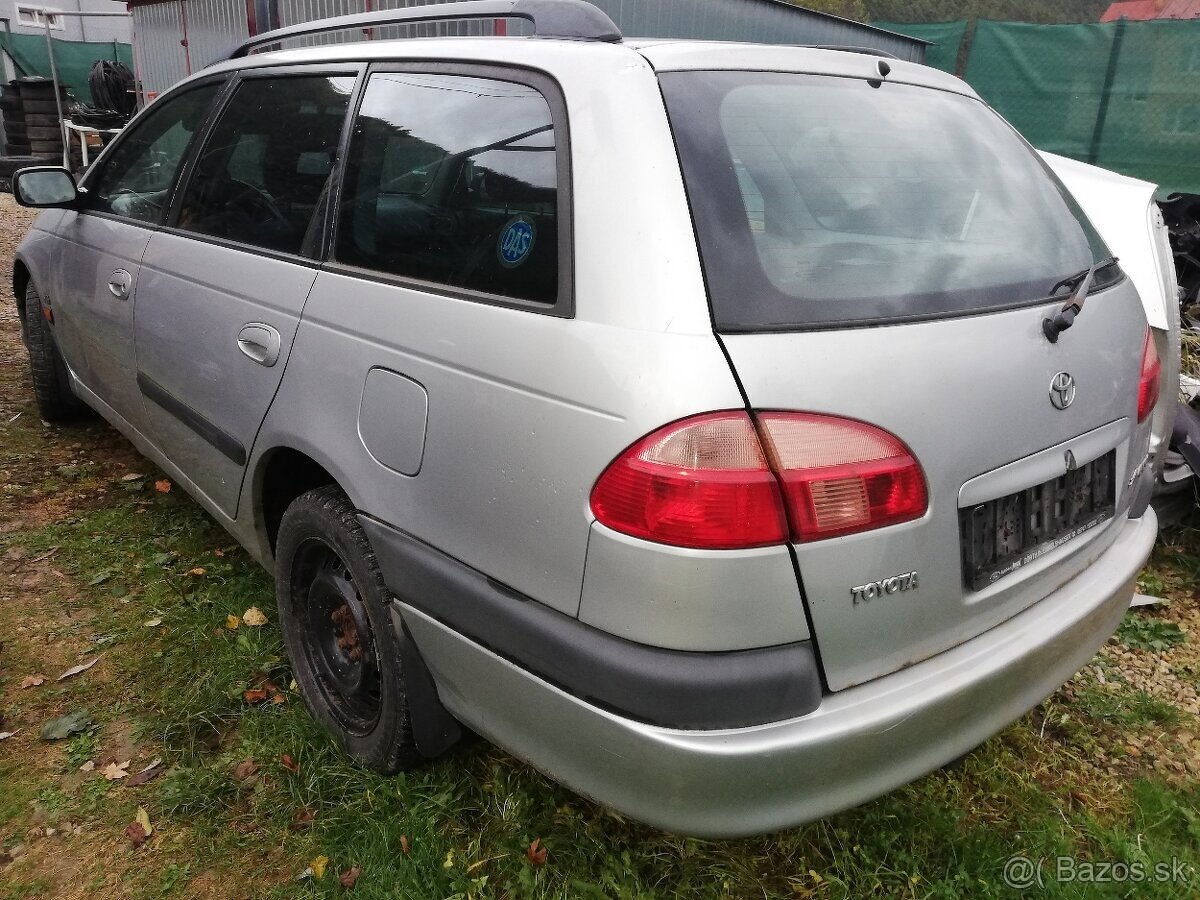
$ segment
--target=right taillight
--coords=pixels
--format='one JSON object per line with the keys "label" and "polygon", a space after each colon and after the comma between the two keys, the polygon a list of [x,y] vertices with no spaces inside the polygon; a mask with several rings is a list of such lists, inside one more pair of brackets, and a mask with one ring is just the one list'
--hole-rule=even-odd
{"label": "right taillight", "polygon": [[1161,362],[1156,349],[1151,331],[1147,328],[1142,359],[1138,393],[1138,406],[1137,419],[1138,423],[1143,422],[1153,410],[1159,397],[1161,374]]}
{"label": "right taillight", "polygon": [[756,413],[757,425],[743,410],[698,415],[658,430],[632,445],[606,469],[591,492],[591,509],[600,523],[622,533],[663,544],[702,549],[741,549],[782,543],[788,540],[807,542],[917,519],[927,510],[927,492],[921,468],[905,445],[888,432],[862,422],[815,414],[771,411]]}
{"label": "right taillight", "polygon": [[767,441],[769,458],[782,483],[794,541],[806,542],[863,531],[920,518],[927,511],[928,497],[922,469],[907,447],[892,434],[863,422],[816,414],[784,412],[764,412],[757,415]]}

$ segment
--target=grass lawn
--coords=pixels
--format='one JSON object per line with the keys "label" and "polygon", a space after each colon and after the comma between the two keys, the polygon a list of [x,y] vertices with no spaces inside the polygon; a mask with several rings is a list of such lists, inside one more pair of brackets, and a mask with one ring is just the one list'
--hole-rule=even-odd
{"label": "grass lawn", "polygon": [[[0,900],[40,897],[683,898],[1014,897],[1003,870],[1014,854],[1041,861],[1042,885],[1033,892],[1054,897],[1195,897],[1200,891],[1200,628],[1195,592],[1200,572],[1200,519],[1163,534],[1141,586],[1170,603],[1130,614],[1119,634],[1072,683],[961,762],[856,810],[774,835],[728,842],[682,839],[643,827],[571,793],[484,741],[473,741],[433,764],[399,777],[380,778],[349,763],[309,718],[295,692],[279,636],[271,580],[187,497],[99,421],[68,429],[44,426],[33,408],[13,307],[6,301],[0,327],[0,732],[16,732],[0,744]],[[81,710],[91,724],[65,741],[43,742],[38,733],[48,720]],[[26,219],[5,196],[0,211],[11,231],[3,262]],[[1086,867],[1107,861],[1133,866],[1147,881],[1093,881],[1136,873]],[[139,847],[127,832],[141,808],[153,831]],[[128,783],[157,758],[161,774],[137,787]],[[266,615],[266,625],[246,625],[245,612],[254,606]],[[61,672],[98,658],[90,669],[58,682]]]}

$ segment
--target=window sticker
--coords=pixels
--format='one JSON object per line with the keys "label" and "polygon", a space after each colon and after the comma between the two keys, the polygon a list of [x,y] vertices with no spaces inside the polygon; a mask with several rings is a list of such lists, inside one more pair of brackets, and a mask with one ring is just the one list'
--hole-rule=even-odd
{"label": "window sticker", "polygon": [[515,268],[527,260],[534,246],[536,235],[534,223],[524,216],[518,216],[509,221],[501,231],[497,245],[497,254],[501,265],[507,268]]}

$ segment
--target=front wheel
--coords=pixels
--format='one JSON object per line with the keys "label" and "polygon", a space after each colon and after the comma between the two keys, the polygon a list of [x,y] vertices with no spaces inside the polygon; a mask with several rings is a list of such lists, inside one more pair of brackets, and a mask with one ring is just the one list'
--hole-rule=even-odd
{"label": "front wheel", "polygon": [[25,313],[22,325],[22,334],[28,353],[34,395],[40,416],[45,421],[55,423],[71,421],[81,417],[87,407],[75,396],[70,386],[70,378],[46,318],[41,296],[31,281],[25,290]]}
{"label": "front wheel", "polygon": [[400,654],[388,614],[389,597],[373,551],[346,495],[332,484],[300,495],[284,512],[277,541],[277,595],[281,627],[297,684],[313,717],[337,736],[349,755],[375,771],[391,774],[421,761],[413,737]]}

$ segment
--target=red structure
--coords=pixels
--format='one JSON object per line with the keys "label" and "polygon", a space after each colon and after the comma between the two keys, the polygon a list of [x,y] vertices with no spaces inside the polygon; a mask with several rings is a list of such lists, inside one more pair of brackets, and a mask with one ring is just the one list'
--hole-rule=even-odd
{"label": "red structure", "polygon": [[1172,19],[1183,20],[1200,18],[1200,0],[1120,0],[1111,4],[1102,17],[1100,22],[1111,22],[1123,18],[1136,21],[1163,19]]}

